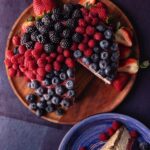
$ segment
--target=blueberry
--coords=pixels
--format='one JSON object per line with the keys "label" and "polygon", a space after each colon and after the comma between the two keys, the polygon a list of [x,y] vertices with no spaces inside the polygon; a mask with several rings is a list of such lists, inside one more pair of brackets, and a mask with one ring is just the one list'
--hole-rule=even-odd
{"label": "blueberry", "polygon": [[95,63],[91,63],[93,64],[90,64],[89,68],[93,70],[97,71],[98,67],[99,66]]}
{"label": "blueberry", "polygon": [[51,96],[50,94],[44,94],[43,97],[46,101],[50,100]]}
{"label": "blueberry", "polygon": [[101,32],[104,32],[105,30],[105,29],[104,25],[101,24],[97,26],[96,29]]}
{"label": "blueberry", "polygon": [[36,96],[34,94],[30,94],[25,97],[25,98],[28,103],[32,103],[36,101]]}
{"label": "blueberry", "polygon": [[112,31],[108,29],[108,31],[107,29],[104,33],[105,38],[107,39],[111,39],[113,34]]}
{"label": "blueberry", "polygon": [[47,106],[45,110],[47,110],[45,111],[49,113],[54,111],[55,109],[54,105],[52,104],[51,104]]}
{"label": "blueberry", "polygon": [[112,68],[109,66],[108,65],[105,69],[105,73],[108,77],[112,72]]}
{"label": "blueberry", "polygon": [[66,74],[62,72],[61,74],[60,72],[59,78],[63,81],[65,81],[67,78]]}
{"label": "blueberry", "polygon": [[46,86],[50,86],[51,84],[51,80],[48,78],[46,78],[43,82],[44,85]]}
{"label": "blueberry", "polygon": [[54,105],[59,105],[61,101],[59,97],[55,96],[53,96],[51,100]]}
{"label": "blueberry", "polygon": [[70,97],[74,97],[75,95],[75,91],[73,90],[68,90],[67,92],[67,96]]}
{"label": "blueberry", "polygon": [[84,58],[83,56],[82,61],[85,65],[89,65],[90,63],[90,59],[85,57]]}
{"label": "blueberry", "polygon": [[74,82],[71,80],[67,80],[65,84],[66,88],[70,90],[74,88]]}
{"label": "blueberry", "polygon": [[31,87],[32,89],[36,89],[40,87],[40,83],[36,80],[32,80],[34,81],[31,81]]}
{"label": "blueberry", "polygon": [[101,60],[99,63],[100,70],[101,69],[105,69],[108,65],[108,64],[105,60]]}
{"label": "blueberry", "polygon": [[45,99],[42,95],[42,97],[40,97],[40,101],[45,101]]}
{"label": "blueberry", "polygon": [[114,43],[112,44],[110,49],[113,51],[117,51],[118,49],[118,44],[116,43]]}
{"label": "blueberry", "polygon": [[101,53],[101,56],[100,54],[101,59],[105,60],[109,57],[109,53],[106,51],[105,51]]}
{"label": "blueberry", "polygon": [[99,57],[98,54],[93,54],[91,57],[92,61],[94,62],[98,62],[99,61]]}
{"label": "blueberry", "polygon": [[37,107],[41,109],[44,109],[48,106],[47,105],[46,101],[41,101],[37,103]]}
{"label": "blueberry", "polygon": [[60,73],[58,73],[60,72],[55,70],[53,71],[54,75],[59,76]]}
{"label": "blueberry", "polygon": [[52,89],[48,89],[48,91],[47,91],[50,96],[53,96],[54,94],[54,90]]}
{"label": "blueberry", "polygon": [[105,70],[103,69],[99,69],[97,73],[104,77],[107,76],[105,74]]}
{"label": "blueberry", "polygon": [[29,105],[29,109],[34,110],[38,109],[37,108],[37,107],[36,103],[30,103]]}
{"label": "blueberry", "polygon": [[45,92],[45,88],[41,87],[37,88],[39,89],[35,89],[37,90],[35,91],[38,96],[42,96]]}
{"label": "blueberry", "polygon": [[109,42],[106,40],[102,40],[102,42],[101,40],[99,44],[102,49],[107,49],[109,45]]}
{"label": "blueberry", "polygon": [[69,78],[73,78],[74,76],[74,70],[72,69],[68,69],[67,72],[67,74]]}
{"label": "blueberry", "polygon": [[113,62],[117,62],[119,58],[119,53],[117,52],[113,53],[112,52],[111,61]]}
{"label": "blueberry", "polygon": [[82,52],[80,50],[76,50],[76,52],[75,50],[73,54],[74,58],[78,58],[82,57]]}
{"label": "blueberry", "polygon": [[98,54],[98,53],[102,52],[101,51],[100,47],[97,46],[93,48],[93,51]]}
{"label": "blueberry", "polygon": [[27,87],[31,88],[31,82],[28,82],[27,85]]}
{"label": "blueberry", "polygon": [[46,78],[50,78],[50,79],[54,76],[54,72],[51,72],[47,74],[46,77]]}
{"label": "blueberry", "polygon": [[115,79],[116,75],[117,74],[111,74],[105,78],[107,78],[107,80],[112,81]]}
{"label": "blueberry", "polygon": [[60,85],[61,86],[56,86],[55,91],[56,94],[58,95],[62,95],[64,92],[64,87]]}
{"label": "blueberry", "polygon": [[52,84],[54,85],[58,85],[60,83],[60,79],[57,77],[53,77],[52,80]]}
{"label": "blueberry", "polygon": [[56,114],[59,116],[63,116],[65,112],[64,111],[62,108],[58,108],[56,111]]}
{"label": "blueberry", "polygon": [[70,105],[70,104],[69,100],[63,99],[61,102],[61,106],[64,108],[68,108]]}
{"label": "blueberry", "polygon": [[50,99],[48,102],[47,100],[47,105],[51,105],[52,103],[52,101]]}
{"label": "blueberry", "polygon": [[46,112],[42,109],[37,109],[36,111],[36,115],[39,117],[43,116],[45,113]]}

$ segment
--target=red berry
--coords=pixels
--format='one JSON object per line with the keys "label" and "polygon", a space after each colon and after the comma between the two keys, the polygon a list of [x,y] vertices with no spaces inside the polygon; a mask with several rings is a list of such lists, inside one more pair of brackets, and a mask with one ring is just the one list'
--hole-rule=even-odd
{"label": "red berry", "polygon": [[28,66],[29,70],[35,70],[37,67],[36,61],[32,60],[28,62]]}
{"label": "red berry", "polygon": [[133,130],[131,131],[130,132],[130,136],[135,139],[139,136],[138,135],[137,131]]}
{"label": "red berry", "polygon": [[60,71],[61,67],[61,64],[57,61],[56,60],[53,64],[53,66],[54,70],[59,71]]}
{"label": "red berry", "polygon": [[54,59],[49,56],[47,56],[46,59],[48,63],[51,63],[53,60]]}
{"label": "red berry", "polygon": [[44,52],[41,56],[41,58],[45,58],[45,60],[47,56]]}
{"label": "red berry", "polygon": [[41,75],[36,74],[36,79],[39,81],[43,81],[44,80],[44,76],[39,76]]}
{"label": "red berry", "polygon": [[85,28],[81,27],[78,27],[74,30],[78,33],[84,34],[85,32]]}
{"label": "red berry", "polygon": [[104,6],[104,3],[100,2],[98,2],[96,6],[96,7],[101,8],[105,7]]}
{"label": "red berry", "polygon": [[24,45],[20,45],[18,49],[18,50],[20,54],[24,54],[26,51],[26,47]]}
{"label": "red berry", "polygon": [[84,19],[85,20],[87,24],[91,24],[92,18],[88,16],[85,16]]}
{"label": "red berry", "polygon": [[65,51],[64,49],[63,55],[66,57],[71,57],[71,54],[69,50],[67,48]]}
{"label": "red berry", "polygon": [[32,50],[32,54],[33,56],[36,60],[41,57],[41,52],[40,52],[35,49],[36,50]]}
{"label": "red berry", "polygon": [[18,35],[14,35],[16,36],[13,36],[12,41],[13,45],[15,46],[19,46],[20,44],[20,37]]}
{"label": "red berry", "polygon": [[107,131],[108,135],[111,136],[115,133],[115,130],[112,128],[108,128]]}
{"label": "red berry", "polygon": [[52,65],[51,64],[47,64],[45,67],[45,71],[48,72],[52,71]]}
{"label": "red berry", "polygon": [[98,8],[96,7],[91,7],[90,12],[92,15],[92,16],[96,16],[98,12]]}
{"label": "red berry", "polygon": [[103,34],[99,32],[96,32],[94,35],[94,39],[98,41],[101,41],[103,38]]}
{"label": "red berry", "polygon": [[6,56],[9,60],[10,59],[13,57],[11,56],[15,56],[14,55],[13,51],[9,50],[7,50],[6,52]]}
{"label": "red berry", "polygon": [[101,133],[99,137],[100,141],[107,141],[108,139],[108,137],[106,133]]}
{"label": "red berry", "polygon": [[44,77],[46,74],[45,68],[41,67],[43,68],[39,68],[38,67],[37,72],[40,76]]}
{"label": "red berry", "polygon": [[41,51],[43,50],[43,44],[42,44],[38,42],[36,42],[34,48],[35,49]]}
{"label": "red berry", "polygon": [[57,52],[60,54],[64,53],[63,52],[63,48],[60,46],[57,47]]}
{"label": "red berry", "polygon": [[93,48],[95,45],[96,44],[94,40],[92,38],[90,41],[89,39],[88,46],[91,48]]}
{"label": "red berry", "polygon": [[78,49],[81,51],[85,51],[87,47],[86,44],[82,43],[80,45],[79,43]]}
{"label": "red berry", "polygon": [[86,30],[86,34],[89,35],[93,35],[95,32],[95,28],[91,26],[87,26]]}
{"label": "red berry", "polygon": [[26,56],[24,57],[28,57],[31,56],[31,52],[34,53],[32,52],[36,50],[30,51],[31,50],[27,50],[24,55]]}
{"label": "red berry", "polygon": [[30,72],[29,70],[25,72],[25,75],[28,77],[26,78],[32,79],[36,79],[36,75],[31,71]]}
{"label": "red berry", "polygon": [[22,64],[23,66],[24,60],[24,55],[22,56],[20,56],[17,61],[19,63],[17,64]]}
{"label": "red berry", "polygon": [[84,35],[84,38],[82,42],[86,44],[88,43],[89,39],[88,35]]}
{"label": "red berry", "polygon": [[86,27],[87,25],[87,24],[84,19],[79,19],[78,24],[78,25],[82,27]]}
{"label": "red berry", "polygon": [[92,49],[88,49],[84,51],[84,55],[87,57],[90,57],[93,53]]}
{"label": "red berry", "polygon": [[50,54],[51,59],[52,58],[56,58],[57,57],[57,53],[53,52],[51,53]]}
{"label": "red berry", "polygon": [[10,77],[15,77],[16,73],[17,73],[15,69],[11,68],[9,68],[8,71]]}
{"label": "red berry", "polygon": [[12,67],[14,70],[18,70],[19,69],[19,65],[16,63],[15,62],[12,66]]}
{"label": "red berry", "polygon": [[12,64],[13,63],[17,63],[17,60],[15,56],[12,56],[11,59]]}
{"label": "red berry", "polygon": [[62,55],[58,55],[56,59],[58,62],[63,62],[64,60],[64,56]]}
{"label": "red berry", "polygon": [[107,14],[106,9],[102,8],[101,8],[98,13],[100,19],[104,21],[105,20],[107,19]]}
{"label": "red berry", "polygon": [[89,13],[88,8],[87,10],[84,6],[82,9],[81,7],[81,11],[83,15],[83,16],[87,16]]}
{"label": "red berry", "polygon": [[78,43],[73,43],[71,47],[71,50],[75,51],[75,49],[76,51],[78,47]]}
{"label": "red berry", "polygon": [[117,121],[113,121],[112,126],[112,127],[115,131],[120,128],[121,124]]}
{"label": "red berry", "polygon": [[12,64],[10,60],[11,59],[6,58],[4,61],[5,65],[9,68],[13,65]]}
{"label": "red berry", "polygon": [[91,24],[94,26],[96,26],[97,25],[99,20],[96,18],[92,18],[92,20]]}
{"label": "red berry", "polygon": [[39,58],[37,62],[38,66],[41,67],[46,67],[44,66],[48,63],[47,62],[45,58]]}
{"label": "red berry", "polygon": [[73,59],[69,58],[67,58],[65,62],[66,65],[70,68],[76,67],[75,66],[75,61]]}

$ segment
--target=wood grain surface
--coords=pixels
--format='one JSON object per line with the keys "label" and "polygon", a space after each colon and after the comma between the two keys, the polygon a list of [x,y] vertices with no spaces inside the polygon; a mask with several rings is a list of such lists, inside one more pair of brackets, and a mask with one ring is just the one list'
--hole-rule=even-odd
{"label": "wood grain surface", "polygon": [[[115,89],[111,86],[113,85],[107,85],[97,77],[81,65],[79,63],[76,68],[76,76],[75,80],[77,95],[77,103],[76,103],[68,109],[64,116],[60,117],[56,115],[54,114],[56,113],[50,113],[43,117],[42,118],[55,123],[64,124],[74,124],[79,121],[87,117],[98,113],[109,112],[111,111],[119,105],[124,99],[131,89],[133,85],[137,75],[133,75],[124,89],[120,92],[115,91]],[[24,98],[27,94],[32,92],[32,90],[27,87],[27,82],[21,77],[10,78],[7,73],[7,75],[12,88],[15,93],[21,102],[28,108],[28,104],[26,103],[25,98]],[[19,33],[20,29],[20,28],[23,23],[29,16],[34,14],[33,12],[32,5],[30,5],[20,16],[15,23],[9,35],[7,42],[6,50],[9,49],[13,49],[13,45],[11,41],[13,35]],[[108,0],[102,0],[108,7],[110,12],[114,14],[125,26],[130,27],[134,32],[134,30],[130,22],[124,13],[112,2]],[[138,59],[139,57],[139,47],[135,32],[134,33],[134,44],[133,49],[135,52],[137,56]],[[9,71],[7,69],[6,67],[6,71]],[[35,113],[34,111],[31,112]]]}

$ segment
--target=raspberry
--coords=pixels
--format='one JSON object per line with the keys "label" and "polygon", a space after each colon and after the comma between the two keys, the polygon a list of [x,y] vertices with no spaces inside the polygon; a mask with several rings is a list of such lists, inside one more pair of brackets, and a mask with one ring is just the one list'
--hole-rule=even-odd
{"label": "raspberry", "polygon": [[102,133],[102,135],[101,133],[99,137],[100,141],[107,141],[108,139],[108,137],[106,133]]}
{"label": "raspberry", "polygon": [[44,77],[46,74],[45,68],[41,68],[41,67],[37,69],[37,73],[42,77]]}
{"label": "raspberry", "polygon": [[36,60],[40,58],[41,54],[40,52],[39,52],[35,49],[36,50],[32,50],[31,54],[32,52],[32,55]]}
{"label": "raspberry", "polygon": [[86,35],[84,35],[84,38],[82,42],[86,44],[88,43],[89,39],[90,38]]}
{"label": "raspberry", "polygon": [[35,70],[37,67],[37,65],[35,61],[33,60],[28,62],[28,66],[29,70]]}
{"label": "raspberry", "polygon": [[117,121],[115,121],[112,123],[112,127],[115,131],[120,128],[121,124]]}
{"label": "raspberry", "polygon": [[10,77],[14,77],[16,74],[17,73],[15,69],[11,68],[9,68],[8,71]]}
{"label": "raspberry", "polygon": [[56,58],[57,57],[57,53],[53,52],[50,54],[51,59],[52,58]]}
{"label": "raspberry", "polygon": [[85,33],[85,29],[82,27],[78,27],[74,30],[78,33],[84,34]]}
{"label": "raspberry", "polygon": [[87,24],[91,24],[92,18],[88,16],[85,16],[84,19],[85,20]]}
{"label": "raspberry", "polygon": [[36,77],[37,80],[39,81],[43,81],[44,79],[44,77],[37,74]]}
{"label": "raspberry", "polygon": [[84,51],[84,55],[87,57],[90,57],[93,53],[92,49],[88,49]]}
{"label": "raspberry", "polygon": [[46,59],[47,56],[44,52],[41,56],[41,58]]}
{"label": "raspberry", "polygon": [[70,57],[71,55],[70,51],[67,49],[65,51],[64,49],[63,55],[66,57]]}
{"label": "raspberry", "polygon": [[24,54],[26,51],[26,47],[24,45],[20,45],[18,49],[20,54]]}
{"label": "raspberry", "polygon": [[36,77],[36,75],[31,71],[26,71],[25,74],[27,77],[27,78],[31,79],[35,79]]}
{"label": "raspberry", "polygon": [[24,60],[24,56],[20,56],[17,61],[19,63],[17,64],[22,64],[23,66]]}
{"label": "raspberry", "polygon": [[98,8],[96,7],[91,7],[90,12],[93,16],[96,16],[98,12]]}
{"label": "raspberry", "polygon": [[98,2],[96,6],[96,7],[100,8],[104,8],[104,4],[102,2]]}
{"label": "raspberry", "polygon": [[130,136],[135,139],[139,136],[138,135],[137,131],[133,130],[131,131],[130,132]]}
{"label": "raspberry", "polygon": [[6,52],[6,56],[9,60],[10,59],[13,57],[11,56],[15,56],[14,55],[13,51],[9,50],[7,50]]}
{"label": "raspberry", "polygon": [[76,67],[75,66],[75,61],[73,59],[69,58],[67,58],[65,62],[66,65],[70,68]]}
{"label": "raspberry", "polygon": [[25,57],[27,57],[31,56],[31,51],[33,53],[35,50],[32,51],[28,50],[25,52]]}
{"label": "raspberry", "polygon": [[87,10],[84,6],[82,9],[81,7],[81,11],[83,15],[83,16],[87,16],[89,13],[88,8]]}
{"label": "raspberry", "polygon": [[19,69],[19,65],[16,63],[15,62],[12,66],[12,67],[14,70],[18,70]]}
{"label": "raspberry", "polygon": [[20,37],[18,35],[14,35],[16,36],[13,36],[12,41],[13,45],[15,46],[19,46],[20,44]]}
{"label": "raspberry", "polygon": [[86,50],[87,47],[86,44],[82,43],[81,44],[80,43],[78,47],[80,51],[82,51]]}
{"label": "raspberry", "polygon": [[12,56],[11,59],[12,64],[13,63],[17,63],[17,60],[15,56]]}
{"label": "raspberry", "polygon": [[61,67],[61,64],[57,61],[56,60],[53,64],[54,70],[59,71],[60,71]]}
{"label": "raspberry", "polygon": [[91,24],[94,26],[96,26],[98,23],[98,19],[96,18],[92,18],[92,20]]}
{"label": "raspberry", "polygon": [[86,27],[87,25],[87,24],[84,19],[79,19],[78,24],[80,27]]}
{"label": "raspberry", "polygon": [[42,58],[39,58],[37,62],[38,66],[41,67],[45,67],[45,66],[47,63],[46,59]]}
{"label": "raspberry", "polygon": [[6,58],[4,61],[5,65],[9,68],[13,65],[12,64],[10,60],[11,59]]}
{"label": "raspberry", "polygon": [[103,39],[103,34],[99,32],[96,32],[94,35],[94,39],[100,41]]}
{"label": "raspberry", "polygon": [[106,9],[102,8],[101,8],[98,13],[100,19],[104,21],[107,19],[107,14]]}
{"label": "raspberry", "polygon": [[62,55],[58,55],[56,59],[58,62],[63,62],[64,60],[64,56]]}
{"label": "raspberry", "polygon": [[112,128],[108,128],[107,132],[110,137],[115,133],[114,129]]}
{"label": "raspberry", "polygon": [[36,42],[34,48],[35,49],[39,50],[40,51],[44,50],[43,49],[43,44],[42,44],[38,42]]}
{"label": "raspberry", "polygon": [[60,54],[64,53],[63,52],[63,48],[60,47],[62,46],[58,46],[57,48],[57,52]]}
{"label": "raspberry", "polygon": [[46,59],[48,63],[51,63],[53,60],[54,59],[49,56],[47,56]]}
{"label": "raspberry", "polygon": [[71,47],[71,50],[75,51],[75,49],[76,51],[78,47],[78,43],[73,43]]}
{"label": "raspberry", "polygon": [[21,72],[25,72],[27,70],[23,65],[19,65],[19,68]]}
{"label": "raspberry", "polygon": [[95,28],[91,26],[87,26],[86,30],[86,34],[89,35],[93,35],[95,32]]}
{"label": "raspberry", "polygon": [[45,71],[47,72],[51,72],[52,70],[52,65],[51,64],[47,64],[45,67]]}
{"label": "raspberry", "polygon": [[90,41],[89,39],[88,46],[91,48],[93,48],[95,45],[96,44],[94,40],[92,38]]}

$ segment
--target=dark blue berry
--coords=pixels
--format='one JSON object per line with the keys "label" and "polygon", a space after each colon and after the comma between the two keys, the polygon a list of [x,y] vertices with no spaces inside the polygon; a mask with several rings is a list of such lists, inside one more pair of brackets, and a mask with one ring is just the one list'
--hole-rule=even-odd
{"label": "dark blue berry", "polygon": [[73,78],[74,76],[74,70],[72,69],[68,69],[67,72],[67,74],[69,78]]}
{"label": "dark blue berry", "polygon": [[101,69],[105,69],[108,65],[108,64],[105,60],[101,60],[99,63],[100,70]]}
{"label": "dark blue berry", "polygon": [[74,58],[78,58],[82,57],[82,52],[80,50],[76,50],[76,52],[75,50],[73,54]]}
{"label": "dark blue berry", "polygon": [[112,52],[111,61],[113,62],[117,62],[119,59],[119,53],[117,52],[113,53]]}
{"label": "dark blue berry", "polygon": [[51,84],[51,80],[47,78],[43,81],[43,84],[46,86],[50,86]]}
{"label": "dark blue berry", "polygon": [[108,65],[105,69],[105,74],[109,76],[112,72],[112,68],[109,66]]}
{"label": "dark blue berry", "polygon": [[64,108],[68,108],[70,105],[70,101],[65,99],[64,98],[61,102],[61,106]]}
{"label": "dark blue berry", "polygon": [[45,92],[45,88],[41,87],[37,88],[39,89],[35,89],[37,90],[35,91],[38,96],[42,96]]}
{"label": "dark blue berry", "polygon": [[55,108],[53,104],[51,104],[47,106],[45,110],[47,110],[45,111],[49,113],[55,111]]}
{"label": "dark blue berry", "polygon": [[91,57],[91,59],[94,63],[99,61],[99,55],[97,54],[93,54]]}
{"label": "dark blue berry", "polygon": [[42,109],[37,109],[36,111],[36,115],[39,117],[43,116],[45,113],[46,112]]}
{"label": "dark blue berry", "polygon": [[63,81],[65,81],[67,79],[67,75],[66,74],[62,72],[61,74],[60,72],[59,78]]}
{"label": "dark blue berry", "polygon": [[51,96],[50,94],[44,94],[43,96],[46,101],[50,100]]}
{"label": "dark blue berry", "polygon": [[83,63],[87,65],[91,64],[89,63],[91,62],[89,58],[83,57],[82,60]]}
{"label": "dark blue berry", "polygon": [[96,53],[100,53],[101,51],[100,47],[96,46],[98,47],[94,47],[93,51]]}
{"label": "dark blue berry", "polygon": [[61,86],[56,86],[55,91],[56,94],[58,95],[62,95],[64,92],[64,87],[60,85]]}
{"label": "dark blue berry", "polygon": [[40,83],[36,80],[32,80],[34,81],[31,81],[31,87],[32,89],[36,89],[40,87]]}
{"label": "dark blue berry", "polygon": [[52,89],[48,89],[48,91],[47,91],[50,96],[53,96],[54,94],[54,90]]}
{"label": "dark blue berry", "polygon": [[118,44],[117,43],[113,43],[110,48],[112,51],[117,51],[118,49]]}
{"label": "dark blue berry", "polygon": [[34,94],[30,94],[25,97],[25,98],[28,103],[32,103],[36,101],[36,96]]}
{"label": "dark blue berry", "polygon": [[74,97],[75,95],[75,91],[73,90],[68,90],[67,92],[67,96],[70,97]]}
{"label": "dark blue berry", "polygon": [[44,109],[48,106],[47,105],[46,101],[41,101],[37,103],[37,107],[41,109]]}
{"label": "dark blue berry", "polygon": [[102,49],[107,49],[109,45],[109,42],[106,40],[102,40],[102,42],[101,40],[99,44]]}
{"label": "dark blue berry", "polygon": [[89,65],[89,68],[96,71],[98,70],[98,65],[95,63],[93,63]]}
{"label": "dark blue berry", "polygon": [[53,77],[52,80],[52,84],[54,85],[58,85],[60,83],[60,79],[57,77]]}
{"label": "dark blue berry", "polygon": [[37,108],[37,107],[36,103],[30,103],[29,105],[29,109],[34,110],[38,109]]}
{"label": "dark blue berry", "polygon": [[108,31],[107,29],[104,33],[105,38],[107,39],[111,39],[113,34],[112,31],[108,29]]}
{"label": "dark blue berry", "polygon": [[65,84],[66,88],[70,90],[74,88],[74,82],[71,80],[67,80]]}
{"label": "dark blue berry", "polygon": [[104,32],[105,30],[105,26],[101,24],[97,26],[96,29],[101,32]]}
{"label": "dark blue berry", "polygon": [[59,105],[61,101],[59,97],[55,96],[53,96],[51,100],[51,102],[55,105]]}
{"label": "dark blue berry", "polygon": [[59,116],[63,116],[65,112],[64,111],[62,108],[58,108],[56,111],[56,114]]}
{"label": "dark blue berry", "polygon": [[100,58],[104,60],[108,59],[109,55],[110,54],[106,51],[102,52],[100,56],[102,57]]}

